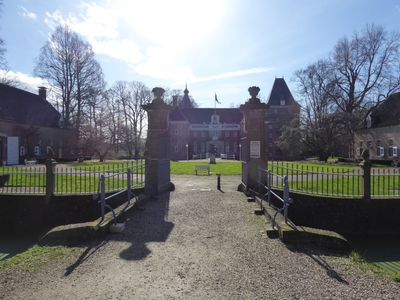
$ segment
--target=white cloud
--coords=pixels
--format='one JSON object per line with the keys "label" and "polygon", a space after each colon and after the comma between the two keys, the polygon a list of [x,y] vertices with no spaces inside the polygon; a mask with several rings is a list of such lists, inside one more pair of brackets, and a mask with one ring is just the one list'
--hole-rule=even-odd
{"label": "white cloud", "polygon": [[20,6],[20,11],[17,13],[22,16],[30,19],[35,20],[37,19],[37,15],[33,12],[29,11],[24,7]]}
{"label": "white cloud", "polygon": [[134,65],[140,62],[144,59],[144,55],[141,52],[137,44],[132,41],[128,39],[123,39],[119,40],[115,39],[109,40],[99,40],[93,39],[91,44],[96,54],[101,54],[106,55],[113,58],[121,60]]}
{"label": "white cloud", "polygon": [[61,11],[57,10],[56,10],[53,12],[52,13],[48,12],[45,13],[46,17],[45,16],[44,22],[49,28],[53,30],[60,24],[65,24],[65,20],[62,15]]}
{"label": "white cloud", "polygon": [[211,81],[229,78],[244,76],[255,74],[270,72],[276,69],[273,67],[267,67],[269,68],[263,67],[259,67],[257,68],[252,68],[234,71],[203,77],[196,78],[190,82],[196,83],[201,82]]}
{"label": "white cloud", "polygon": [[196,50],[196,46],[203,43],[208,36],[214,33],[224,12],[224,0],[207,0],[192,2],[184,0],[172,0],[168,1],[152,0],[143,1],[139,0],[116,0],[110,1],[106,0],[101,4],[85,3],[80,6],[80,13],[64,15],[58,10],[51,12],[46,12],[45,22],[47,26],[53,29],[59,24],[67,24],[91,43],[95,52],[126,62],[135,72],[158,79],[178,81],[195,79],[192,68],[187,62],[182,62],[182,57],[186,54]]}
{"label": "white cloud", "polygon": [[0,70],[0,76],[1,78],[5,78],[9,80],[16,81],[21,88],[25,89],[33,93],[38,93],[38,87],[41,86],[50,87],[50,84],[45,80],[41,78],[37,77],[31,76],[27,74],[19,72]]}

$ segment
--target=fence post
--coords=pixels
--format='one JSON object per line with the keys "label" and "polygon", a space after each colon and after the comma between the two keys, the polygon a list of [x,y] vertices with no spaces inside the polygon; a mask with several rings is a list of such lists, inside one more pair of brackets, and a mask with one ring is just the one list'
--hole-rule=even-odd
{"label": "fence post", "polygon": [[55,161],[50,157],[46,160],[45,164],[46,170],[46,203],[49,203],[51,199],[54,195],[55,187]]}
{"label": "fence post", "polygon": [[371,163],[369,159],[369,150],[367,149],[365,150],[364,150],[362,154],[363,160],[360,164],[360,165],[363,170],[363,199],[367,202],[371,200]]}
{"label": "fence post", "polygon": [[100,184],[101,192],[100,196],[101,210],[101,216],[102,220],[104,219],[105,207],[105,176],[103,173],[100,178]]}
{"label": "fence post", "polygon": [[285,222],[286,224],[288,219],[288,215],[289,197],[289,190],[288,177],[287,174],[284,178],[284,187],[283,192],[284,208],[284,212]]}
{"label": "fence post", "polygon": [[131,197],[131,170],[129,167],[127,170],[127,188],[128,202],[130,201]]}
{"label": "fence post", "polygon": [[268,202],[271,207],[271,185],[272,187],[271,180],[271,172],[269,169],[267,172],[267,179],[268,195]]}

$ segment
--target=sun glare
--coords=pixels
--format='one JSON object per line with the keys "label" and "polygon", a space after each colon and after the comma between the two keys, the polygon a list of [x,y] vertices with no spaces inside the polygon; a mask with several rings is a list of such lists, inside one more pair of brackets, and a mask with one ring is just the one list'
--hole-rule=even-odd
{"label": "sun glare", "polygon": [[170,45],[192,47],[199,43],[203,42],[210,35],[217,30],[223,16],[225,4],[223,0],[213,0],[191,1],[180,0],[160,1],[156,0],[138,1],[121,1],[112,2],[119,15],[124,22],[139,34],[154,44],[163,45]]}

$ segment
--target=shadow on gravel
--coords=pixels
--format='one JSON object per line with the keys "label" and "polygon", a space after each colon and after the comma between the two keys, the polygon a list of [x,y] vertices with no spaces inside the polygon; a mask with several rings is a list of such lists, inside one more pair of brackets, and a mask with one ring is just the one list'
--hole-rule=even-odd
{"label": "shadow on gravel", "polygon": [[101,241],[100,243],[93,245],[88,246],[82,253],[79,257],[76,262],[66,268],[66,270],[64,274],[64,276],[68,276],[82,263],[86,260],[92,255],[99,249],[104,246],[107,242],[108,241]]}
{"label": "shadow on gravel", "polygon": [[325,270],[328,276],[332,278],[345,285],[349,285],[348,281],[342,278],[340,274],[335,271],[321,256],[323,255],[336,256],[342,256],[347,253],[343,251],[336,251],[331,249],[317,248],[310,246],[308,247],[289,244],[285,244],[288,249],[293,252],[297,252],[305,254],[309,257]]}
{"label": "shadow on gravel", "polygon": [[168,217],[170,194],[165,192],[156,199],[151,199],[146,202],[143,210],[135,210],[130,216],[132,219],[127,222],[125,232],[120,235],[115,235],[115,240],[127,241],[131,243],[130,247],[124,250],[120,253],[120,257],[127,260],[140,260],[145,258],[151,253],[146,244],[152,242],[165,242],[175,225],[171,222],[166,221]]}
{"label": "shadow on gravel", "polygon": [[155,199],[146,200],[132,210],[119,217],[119,222],[125,221],[125,230],[120,233],[109,233],[93,231],[86,228],[73,228],[68,230],[68,234],[62,231],[58,233],[52,234],[50,238],[41,240],[40,245],[52,246],[81,247],[85,249],[74,263],[67,267],[63,276],[68,276],[73,273],[76,268],[109,242],[112,241],[129,242],[130,246],[119,254],[120,257],[127,260],[140,260],[146,258],[151,252],[146,243],[155,242],[165,242],[174,226],[172,222],[166,221],[168,217],[170,195],[166,192]]}

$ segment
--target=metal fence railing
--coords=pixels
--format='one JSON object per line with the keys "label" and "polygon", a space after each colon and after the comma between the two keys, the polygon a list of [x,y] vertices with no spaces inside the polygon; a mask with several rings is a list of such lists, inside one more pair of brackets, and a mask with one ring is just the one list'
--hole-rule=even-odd
{"label": "metal fence railing", "polygon": [[352,197],[362,197],[362,170],[359,168],[332,168],[320,166],[316,166],[303,164],[299,165],[291,163],[275,162],[269,162],[268,169],[272,172],[284,176],[288,176],[290,184],[289,185],[291,191],[303,193],[329,196]]}
{"label": "metal fence railing", "polygon": [[374,198],[400,197],[400,168],[393,168],[389,169],[371,169],[371,196]]}
{"label": "metal fence railing", "polygon": [[[273,218],[272,223],[273,227],[275,227],[275,220],[278,213],[283,213],[284,218],[286,223],[288,223],[288,212],[290,204],[294,201],[290,198],[289,189],[289,181],[287,175],[283,176],[275,174],[268,170],[262,168],[258,168],[258,189],[261,201],[260,204],[263,210],[263,200],[266,200],[271,207],[273,204],[272,198],[277,200],[281,203],[281,207],[275,207],[276,212]],[[275,192],[273,188],[278,188],[277,187],[283,190],[282,196]]]}
{"label": "metal fence railing", "polygon": [[[54,184],[53,190],[55,195],[76,194],[93,194],[98,193],[101,175],[108,175],[113,174],[116,176],[106,176],[105,185],[105,190],[108,192],[121,190],[126,188],[128,184],[127,175],[127,170],[131,169],[131,184],[132,188],[137,188],[144,187],[145,165],[143,158],[138,160],[132,160],[121,162],[112,162],[105,164],[81,165],[56,165],[52,173]],[[46,194],[46,191],[49,187],[48,176],[46,167],[42,165],[33,165],[35,166],[0,167],[0,194]]]}
{"label": "metal fence railing", "polygon": [[20,167],[0,167],[0,194],[45,194],[46,190],[46,170],[45,166],[35,165],[34,166]]}
{"label": "metal fence railing", "polygon": [[[371,198],[383,198],[400,197],[400,168],[372,168],[370,175],[364,174],[363,169],[357,166],[347,168],[336,166],[320,166],[283,162],[268,162],[268,170],[281,176],[287,176],[289,180],[289,187],[291,191],[306,194],[311,194],[334,197],[343,197],[360,198],[364,196],[364,176],[370,176],[370,190]],[[272,186],[275,188],[283,188],[273,181]]]}

